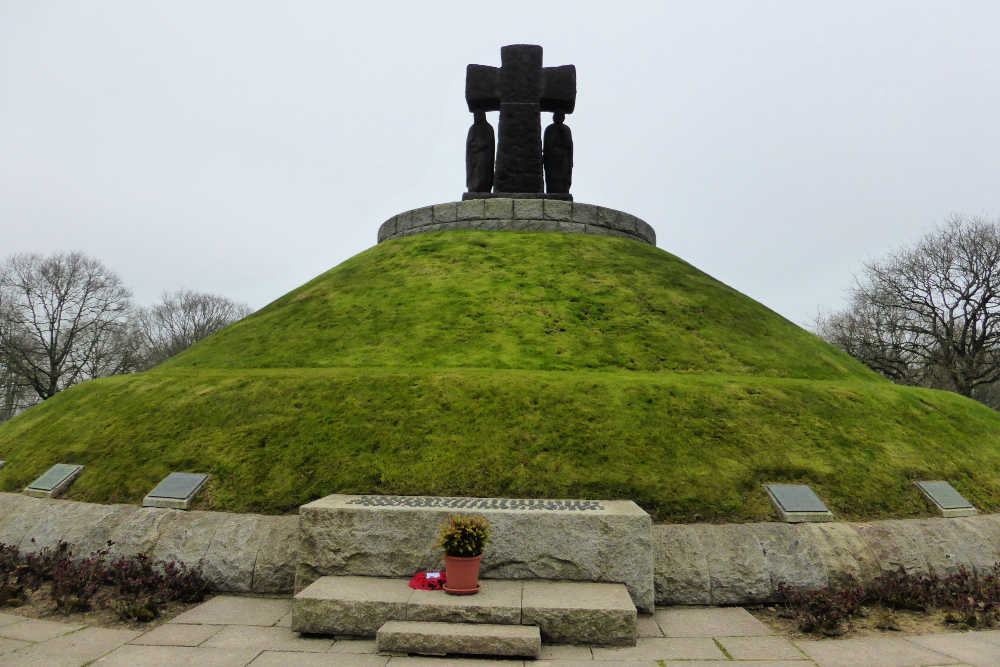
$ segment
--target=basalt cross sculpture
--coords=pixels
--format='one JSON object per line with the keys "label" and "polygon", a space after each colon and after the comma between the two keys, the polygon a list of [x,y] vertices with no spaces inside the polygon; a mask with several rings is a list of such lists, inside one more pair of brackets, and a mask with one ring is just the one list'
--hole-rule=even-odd
{"label": "basalt cross sculpture", "polygon": [[[534,45],[509,45],[501,48],[501,68],[471,64],[467,66],[466,99],[470,111],[477,115],[477,122],[485,122],[478,113],[500,110],[499,135],[492,192],[474,192],[474,186],[483,187],[488,179],[469,177],[470,192],[462,196],[466,199],[494,196],[524,196],[572,199],[568,192],[570,174],[562,173],[549,178],[556,187],[549,187],[549,195],[543,194],[543,163],[540,112],[547,111],[562,115],[574,112],[576,96],[576,66],[542,67],[542,47]],[[482,163],[486,155],[472,155],[471,148],[467,154],[467,164]],[[572,149],[570,145],[570,158],[557,161],[563,171],[572,167]]]}

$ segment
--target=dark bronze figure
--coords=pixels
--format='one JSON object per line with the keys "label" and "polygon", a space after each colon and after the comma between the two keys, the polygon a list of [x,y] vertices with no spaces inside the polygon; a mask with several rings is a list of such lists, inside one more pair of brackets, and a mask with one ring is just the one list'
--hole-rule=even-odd
{"label": "dark bronze figure", "polygon": [[474,114],[474,122],[468,131],[466,147],[466,175],[468,192],[483,193],[488,193],[492,190],[494,174],[495,135],[492,126],[487,122],[485,112],[477,110]]}
{"label": "dark bronze figure", "polygon": [[565,116],[563,112],[555,112],[553,116],[553,123],[546,128],[544,135],[543,152],[546,192],[551,194],[558,193],[569,193],[572,178],[573,156],[573,145],[571,129],[563,123]]}
{"label": "dark bronze figure", "polygon": [[470,64],[467,69],[466,98],[470,112],[500,110],[499,133],[493,190],[497,193],[543,193],[543,173],[540,111],[572,113],[575,105],[576,87],[576,71],[573,65],[557,67],[542,67],[542,47],[534,45],[509,45],[501,48],[501,68]]}

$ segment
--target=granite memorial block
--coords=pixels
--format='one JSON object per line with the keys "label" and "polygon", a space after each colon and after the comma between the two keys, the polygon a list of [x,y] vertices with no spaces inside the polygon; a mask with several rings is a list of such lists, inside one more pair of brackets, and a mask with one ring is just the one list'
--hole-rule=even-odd
{"label": "granite memorial block", "polygon": [[927,499],[932,503],[943,517],[959,517],[977,514],[978,510],[967,500],[947,481],[916,481],[915,484]]}
{"label": "granite memorial block", "polygon": [[159,483],[143,500],[143,507],[160,507],[187,510],[190,506],[195,496],[203,487],[208,478],[208,474],[198,473],[172,472]]}
{"label": "granite memorial block", "polygon": [[790,523],[805,522],[832,521],[833,517],[832,513],[812,490],[809,486],[793,484],[765,484],[764,487],[782,520]]}
{"label": "granite memorial block", "polygon": [[65,492],[82,471],[85,466],[59,463],[54,465],[47,471],[31,483],[22,492],[29,496],[55,498]]}
{"label": "granite memorial block", "polygon": [[338,495],[324,497],[300,507],[299,567],[296,576],[296,590],[301,590],[324,575],[348,575],[372,577],[408,577],[420,570],[443,570],[443,553],[436,543],[439,527],[450,514],[480,514],[490,520],[493,536],[484,553],[481,568],[482,579],[546,579],[624,583],[639,610],[651,613],[653,606],[652,518],[632,501],[527,499],[361,495]]}

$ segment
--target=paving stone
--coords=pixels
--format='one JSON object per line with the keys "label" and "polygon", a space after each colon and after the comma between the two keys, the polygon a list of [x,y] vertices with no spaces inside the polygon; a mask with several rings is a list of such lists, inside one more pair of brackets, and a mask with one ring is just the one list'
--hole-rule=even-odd
{"label": "paving stone", "polygon": [[611,648],[593,647],[594,659],[599,661],[618,660],[674,660],[725,659],[725,656],[716,644],[713,639],[706,637],[686,637],[678,638],[668,637],[666,638],[639,638],[636,645],[632,647]]}
{"label": "paving stone", "polygon": [[772,635],[777,634],[743,608],[735,607],[716,608],[682,607],[671,607],[655,611],[655,619],[666,637],[704,637]]}
{"label": "paving stone", "polygon": [[592,644],[615,646],[633,646],[636,639],[636,610],[623,584],[610,584],[532,580],[525,582],[522,601],[522,623],[526,625],[538,625],[544,641],[553,643]]}
{"label": "paving stone", "polygon": [[[737,662],[725,660],[721,661],[662,661],[657,665],[660,667],[721,667],[725,666],[734,667],[814,667],[816,663],[803,659],[804,660],[784,661],[739,661]],[[602,667],[601,663],[595,663],[589,667]],[[604,664],[611,667],[609,662]]]}
{"label": "paving stone", "polygon": [[81,665],[97,659],[138,636],[139,632],[128,630],[121,630],[91,627],[87,627],[79,631],[67,634],[39,643],[15,653],[18,664],[38,664],[55,665],[68,664]]}
{"label": "paving stone", "polygon": [[[456,658],[421,656],[398,656],[391,659],[389,664],[399,667],[407,666],[412,667],[424,666],[429,667],[524,667],[529,664],[533,667],[543,667],[533,660],[523,660],[519,658],[505,658],[501,657],[493,658]],[[601,667],[592,663],[589,667]],[[606,667],[616,667],[610,664]]]}
{"label": "paving stone", "polygon": [[664,636],[662,631],[656,621],[654,615],[650,614],[640,614],[637,618],[637,633],[639,637],[660,637]]}
{"label": "paving stone", "polygon": [[0,627],[7,625],[24,621],[26,617],[13,614],[0,613]]}
{"label": "paving stone", "polygon": [[134,639],[129,643],[139,645],[184,646],[197,646],[221,630],[226,626],[212,625],[194,625],[171,623],[166,623]]}
{"label": "paving stone", "polygon": [[373,577],[327,576],[318,579],[294,596],[292,630],[315,634],[350,635],[373,637],[379,627],[389,620],[405,620],[407,604],[413,592],[403,580]]}
{"label": "paving stone", "polygon": [[861,664],[870,667],[897,667],[901,665],[936,665],[956,662],[944,654],[924,648],[901,638],[879,638],[844,639],[828,641],[814,640],[803,640],[794,642],[807,656],[815,661],[822,667],[856,667]]}
{"label": "paving stone", "polygon": [[786,660],[802,659],[806,657],[792,643],[783,637],[773,636],[753,636],[751,637],[720,637],[716,640],[724,647],[734,660]]}
{"label": "paving stone", "polygon": [[975,632],[966,633],[951,633],[908,637],[907,640],[923,648],[937,652],[959,660],[967,661],[981,667],[992,666],[1000,666],[1000,649],[995,643],[979,638]]}
{"label": "paving stone", "polygon": [[0,638],[0,655],[11,652],[18,649],[30,646],[33,644],[26,641],[4,638]]}
{"label": "paving stone", "polygon": [[[491,580],[481,580],[481,591],[475,595],[461,596],[444,594],[440,591],[413,590],[406,605],[406,621],[431,621],[465,623],[521,624],[522,581]],[[401,579],[399,586],[407,586]]]}
{"label": "paving stone", "polygon": [[288,628],[274,627],[261,627],[236,625],[225,627],[204,642],[200,646],[219,648],[255,648],[261,650],[293,651],[312,652],[325,652],[331,647],[333,642],[332,638],[304,637]]}
{"label": "paving stone", "polygon": [[222,625],[239,625],[274,626],[291,608],[291,599],[254,598],[220,595],[174,618],[171,623]]}
{"label": "paving stone", "polygon": [[210,665],[214,667],[243,667],[256,657],[259,651],[255,649],[247,649],[239,650],[195,647],[159,646],[143,646],[130,644],[119,648],[94,663],[95,667],[163,667],[168,665],[172,667],[184,666],[199,667]]}
{"label": "paving stone", "polygon": [[[525,667],[659,667],[663,664],[662,661],[628,660],[630,661],[608,661],[596,662],[592,660],[541,660],[539,661],[525,661]],[[696,664],[686,661],[681,664],[686,666]]]}
{"label": "paving stone", "polygon": [[291,611],[284,616],[280,619],[276,625],[278,627],[282,627],[291,628],[291,622],[292,616]]}
{"label": "paving stone", "polygon": [[86,626],[79,624],[70,624],[34,619],[26,619],[21,622],[0,627],[0,636],[32,642],[40,642],[49,640],[71,632],[78,631]]}
{"label": "paving stone", "polygon": [[989,630],[987,631],[978,631],[975,633],[975,637],[980,640],[1000,645],[1000,630]]}
{"label": "paving stone", "polygon": [[252,662],[251,667],[384,667],[389,661],[389,657],[376,655],[355,655],[345,654],[341,655],[275,651],[264,651]]}
{"label": "paving stone", "polygon": [[377,645],[375,640],[359,639],[337,639],[327,652],[333,653],[354,654],[373,654],[377,652]]}
{"label": "paving stone", "polygon": [[380,652],[399,653],[414,653],[428,655],[443,655],[447,654],[501,656],[520,656],[537,657],[541,648],[541,637],[537,626],[505,625],[482,623],[462,623],[415,621],[389,621],[377,630],[377,645]]}
{"label": "paving stone", "polygon": [[546,644],[542,646],[538,659],[545,660],[580,660],[593,661],[593,654],[589,646],[558,644]]}
{"label": "paving stone", "polygon": [[68,654],[59,655],[47,653],[37,650],[36,645],[29,646],[0,656],[0,664],[18,667],[82,667],[96,663],[89,659]]}

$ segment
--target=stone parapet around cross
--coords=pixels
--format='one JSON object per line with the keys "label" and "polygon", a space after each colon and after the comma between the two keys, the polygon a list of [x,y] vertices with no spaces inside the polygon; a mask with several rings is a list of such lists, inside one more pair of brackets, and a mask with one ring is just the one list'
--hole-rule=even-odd
{"label": "stone parapet around cross", "polygon": [[631,214],[596,205],[552,199],[523,199],[494,198],[459,201],[422,207],[393,216],[379,227],[378,243],[401,237],[430,232],[458,230],[502,231],[536,231],[589,234],[624,238],[656,245],[656,233],[648,223]]}

